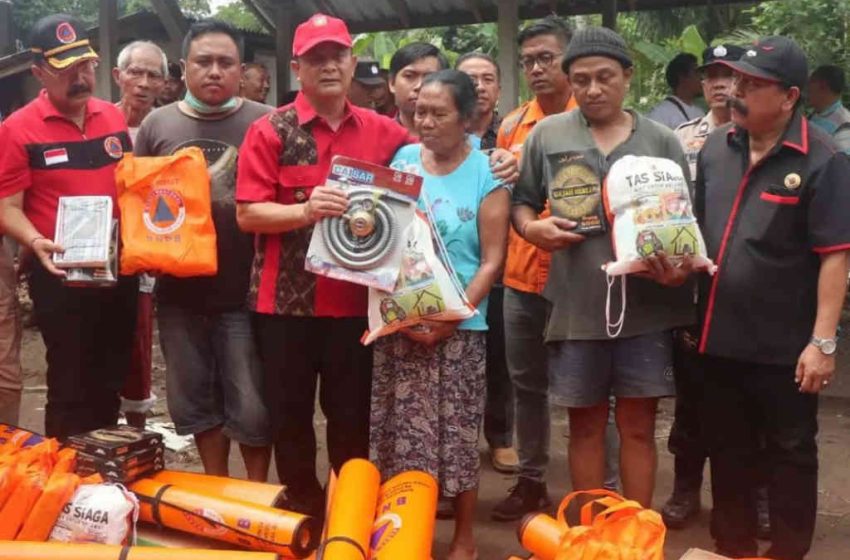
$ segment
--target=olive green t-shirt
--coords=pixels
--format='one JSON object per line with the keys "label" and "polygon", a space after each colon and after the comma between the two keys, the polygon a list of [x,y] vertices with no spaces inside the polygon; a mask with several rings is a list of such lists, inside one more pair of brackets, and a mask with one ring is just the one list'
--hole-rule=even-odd
{"label": "olive green t-shirt", "polygon": [[[689,175],[686,160],[680,144],[671,130],[633,112],[634,122],[631,136],[606,156],[597,147],[589,129],[589,124],[579,110],[547,117],[536,125],[524,144],[520,177],[513,193],[513,205],[528,205],[540,213],[550,197],[550,191],[568,184],[603,190],[605,178],[612,165],[624,155],[663,157],[679,162],[687,179]],[[606,296],[608,288],[602,265],[615,260],[611,235],[611,226],[601,211],[605,233],[589,234],[584,241],[554,252],[549,277],[542,296],[552,303],[546,333],[546,341],[609,339],[606,324]],[[611,320],[617,320],[622,304],[620,282],[627,282],[625,321],[620,337],[630,337],[693,324],[696,320],[693,289],[689,283],[679,288],[664,287],[650,280],[631,275],[617,279],[611,290]],[[554,213],[559,202],[555,200],[553,206]]]}

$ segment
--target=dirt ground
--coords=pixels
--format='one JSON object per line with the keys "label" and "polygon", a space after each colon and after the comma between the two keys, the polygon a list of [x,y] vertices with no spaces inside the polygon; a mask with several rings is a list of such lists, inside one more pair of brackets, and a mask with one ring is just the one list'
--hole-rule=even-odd
{"label": "dirt ground", "polygon": [[[820,414],[820,466],[818,522],[813,548],[808,558],[812,560],[845,560],[850,557],[850,427],[850,341],[843,339],[839,351],[839,377],[821,401]],[[516,524],[492,522],[488,513],[514,483],[514,478],[494,472],[486,459],[485,444],[481,443],[483,469],[477,513],[477,536],[481,560],[503,560],[511,554],[522,554],[522,549],[517,543]],[[44,350],[40,335],[31,326],[24,332],[22,360],[25,378],[25,384],[21,423],[23,427],[38,431],[43,429],[43,412],[46,392]],[[551,459],[548,480],[550,494],[553,500],[569,493],[569,479],[566,464],[566,420],[564,410],[555,410],[553,416]],[[711,550],[713,546],[708,534],[710,491],[707,481],[703,489],[703,511],[693,527],[683,531],[669,531],[665,548],[667,560],[677,560],[688,548],[699,547]],[[666,441],[672,421],[672,400],[661,405],[656,435],[659,452],[659,465],[654,503],[659,508],[669,495],[672,485],[672,456],[666,451]],[[160,397],[150,420],[156,422],[168,422],[168,414],[165,404],[164,365],[155,335],[154,392]],[[191,450],[178,455],[169,453],[167,460],[170,469],[201,470],[197,454]],[[434,559],[440,559],[445,555],[452,532],[452,521],[439,521],[435,541]],[[319,435],[319,459],[321,470],[328,468],[324,448],[324,418],[317,412],[315,423]],[[245,472],[235,451],[231,455],[232,473],[237,476]]]}

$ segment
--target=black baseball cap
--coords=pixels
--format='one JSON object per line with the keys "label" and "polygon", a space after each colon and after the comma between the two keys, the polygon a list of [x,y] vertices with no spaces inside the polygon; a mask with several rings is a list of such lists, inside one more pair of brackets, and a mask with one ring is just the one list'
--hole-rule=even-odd
{"label": "black baseball cap", "polygon": [[723,61],[730,62],[739,60],[746,50],[738,45],[720,44],[715,46],[706,48],[703,53],[702,58],[703,63],[698,70],[702,70],[709,66]]}
{"label": "black baseball cap", "polygon": [[381,73],[381,69],[378,63],[374,60],[364,59],[357,62],[354,75],[354,79],[363,84],[368,85],[379,85],[384,82],[384,78]]}
{"label": "black baseball cap", "polygon": [[748,76],[793,86],[804,89],[808,80],[808,65],[805,53],[795,41],[786,37],[778,36],[769,36],[761,39],[756,43],[744,49],[744,53],[738,61],[718,61],[730,67],[735,71]]}
{"label": "black baseball cap", "polygon": [[51,67],[61,70],[69,67],[82,60],[97,59],[98,55],[91,47],[86,29],[81,21],[68,14],[54,14],[38,20],[34,25],[30,35],[31,51],[39,58],[47,62]]}

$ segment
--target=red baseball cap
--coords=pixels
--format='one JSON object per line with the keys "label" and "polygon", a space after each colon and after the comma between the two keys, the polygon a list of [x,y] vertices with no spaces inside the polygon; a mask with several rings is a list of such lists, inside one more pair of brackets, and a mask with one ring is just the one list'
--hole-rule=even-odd
{"label": "red baseball cap", "polygon": [[345,22],[337,18],[318,13],[299,25],[295,31],[293,43],[293,56],[300,56],[318,44],[324,42],[332,42],[350,48],[352,44],[352,39]]}

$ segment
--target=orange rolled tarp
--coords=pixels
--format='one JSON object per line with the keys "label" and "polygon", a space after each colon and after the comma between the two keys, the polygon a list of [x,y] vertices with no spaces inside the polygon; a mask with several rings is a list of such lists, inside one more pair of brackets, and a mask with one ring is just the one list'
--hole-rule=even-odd
{"label": "orange rolled tarp", "polygon": [[419,471],[409,471],[400,474],[387,481],[381,488],[371,542],[371,560],[430,560],[432,543],[435,525],[438,492],[437,481],[427,473]]}
{"label": "orange rolled tarp", "polygon": [[523,547],[541,560],[554,560],[558,552],[566,528],[554,518],[545,514],[537,513],[527,515],[523,520],[518,530],[519,541]]}
{"label": "orange rolled tarp", "polygon": [[147,478],[163,483],[170,484],[186,489],[196,490],[216,496],[248,502],[270,507],[282,509],[286,498],[286,491],[285,486],[196,473],[178,471],[164,470]]}
{"label": "orange rolled tarp", "polygon": [[43,491],[28,516],[23,526],[17,535],[15,540],[30,541],[46,541],[50,534],[63,508],[71,499],[80,483],[80,478],[75,474],[55,470],[48,480]]}
{"label": "orange rolled tarp", "polygon": [[372,463],[363,459],[352,459],[344,464],[336,481],[328,515],[327,533],[321,547],[321,557],[325,560],[368,560],[370,556],[370,543],[374,519],[380,488],[380,473]]}
{"label": "orange rolled tarp", "polygon": [[279,560],[280,556],[271,552],[256,552],[221,550],[184,549],[147,547],[125,547],[114,545],[86,544],[72,544],[49,542],[43,543],[14,541],[0,542],[0,559],[29,560],[190,560]]}
{"label": "orange rolled tarp", "polygon": [[[26,471],[5,504],[0,512],[0,540],[13,540],[16,536],[42,492],[45,482],[45,475],[40,472]],[[19,464],[16,468],[24,470]]]}
{"label": "orange rolled tarp", "polygon": [[289,558],[305,558],[316,546],[320,529],[314,519],[305,515],[241,501],[228,499],[143,478],[130,486],[140,501],[139,520],[255,550],[275,552]]}

